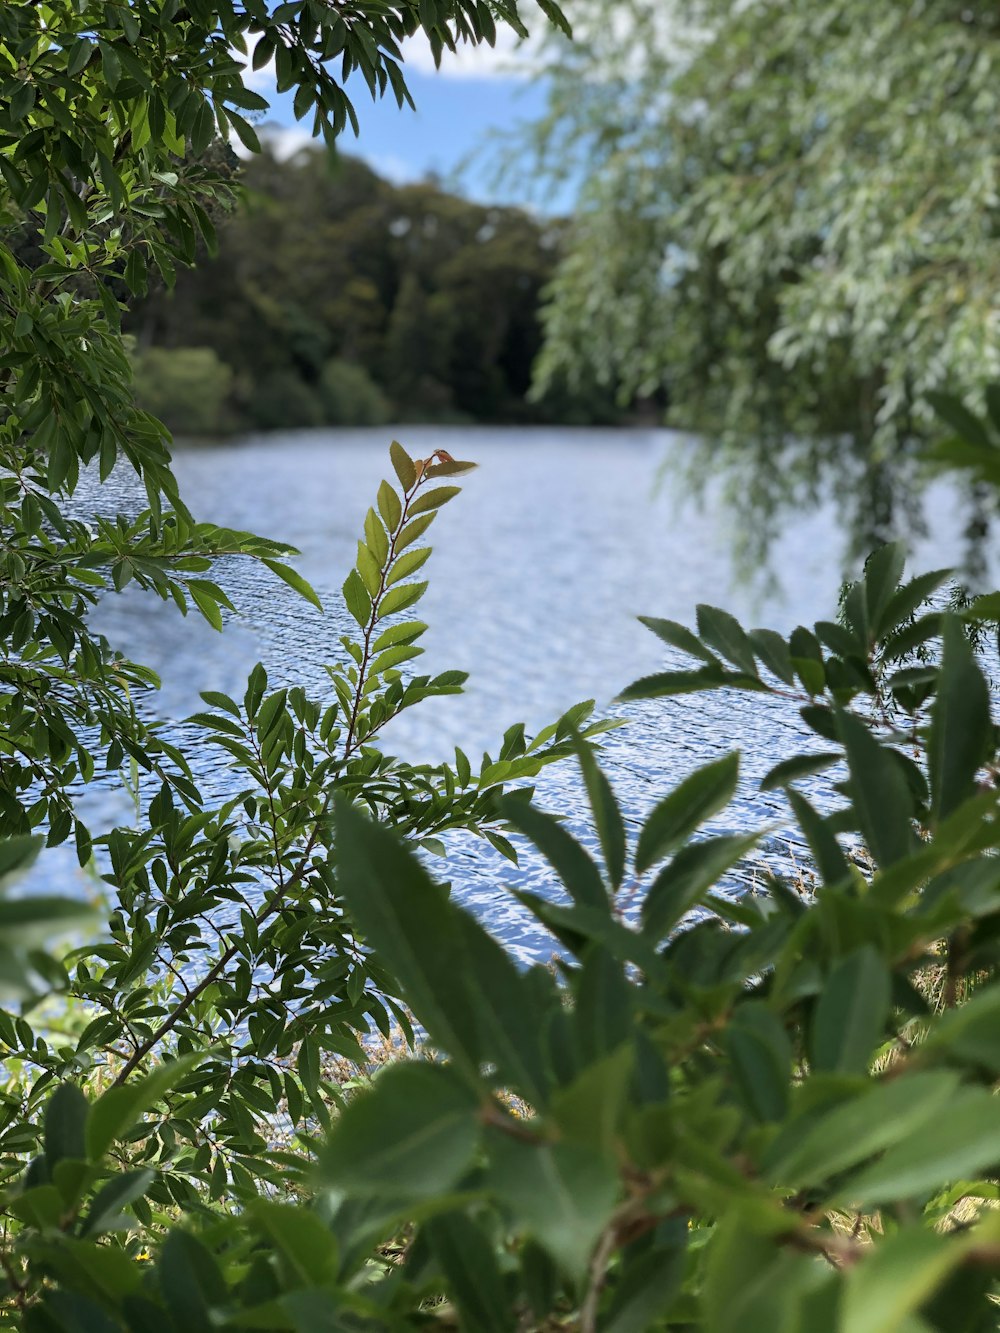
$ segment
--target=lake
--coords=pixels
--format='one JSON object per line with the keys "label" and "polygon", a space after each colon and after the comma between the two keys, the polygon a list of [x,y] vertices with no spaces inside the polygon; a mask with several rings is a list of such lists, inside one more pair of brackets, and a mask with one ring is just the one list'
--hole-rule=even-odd
{"label": "lake", "polygon": [[[603,762],[634,830],[649,807],[692,769],[738,746],[746,751],[737,801],[710,826],[712,833],[785,823],[782,798],[756,791],[761,775],[810,736],[789,705],[720,692],[624,707],[613,705],[614,695],[637,676],[680,661],[636,621],[640,613],[692,622],[697,601],[726,607],[744,622],[784,630],[834,615],[846,547],[830,503],[790,518],[773,547],[778,587],[737,577],[730,514],[712,487],[701,505],[677,492],[668,464],[687,447],[682,437],[660,430],[397,427],[360,430],[294,432],[176,451],[180,487],[196,517],[291,542],[303,552],[296,564],[325,602],[322,616],[251,561],[225,561],[218,577],[239,610],[223,634],[134,589],[105,599],[94,619],[119,650],[159,671],[165,683],[157,709],[184,736],[183,718],[200,707],[199,690],[221,690],[240,698],[249,668],[261,658],[274,684],[300,683],[320,695],[329,693],[322,664],[340,657],[339,636],[352,626],[338,591],[353,560],[363,518],[382,476],[391,476],[387,445],[394,434],[415,457],[440,447],[480,465],[434,525],[429,589],[418,614],[430,624],[418,670],[464,669],[472,673],[464,696],[431,700],[399,718],[384,734],[385,748],[411,759],[448,760],[457,744],[475,759],[485,748],[495,755],[504,729],[521,720],[535,732],[580,699],[595,698],[602,713],[626,717],[628,725],[605,738]],[[463,835],[452,838],[449,859],[432,865],[521,959],[549,956],[551,942],[506,892],[505,883],[545,890],[552,878],[529,851],[516,869],[479,840]],[[928,538],[915,544],[912,572],[957,562],[962,552],[961,496],[957,488],[940,483],[928,494]],[[591,842],[575,764],[553,767],[538,780],[538,800]],[[127,798],[110,785],[87,793],[84,804],[96,823],[130,818]],[[142,505],[133,476],[119,470],[93,500],[103,511]],[[47,889],[66,890],[75,872],[69,855],[44,855]],[[796,846],[773,831],[766,845],[768,858],[790,868],[797,858]],[[200,764],[206,784],[221,793],[227,781],[214,752]],[[753,862],[733,877],[733,889],[753,881]]]}

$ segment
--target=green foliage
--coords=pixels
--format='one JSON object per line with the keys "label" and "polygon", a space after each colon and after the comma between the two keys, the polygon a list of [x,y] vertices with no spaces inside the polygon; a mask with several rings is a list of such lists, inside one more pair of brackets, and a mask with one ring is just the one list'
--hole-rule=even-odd
{"label": "green foliage", "polygon": [[581,204],[550,294],[540,379],[620,385],[626,395],[666,390],[672,423],[705,437],[697,460],[701,477],[725,468],[731,500],[743,511],[749,541],[766,538],[769,514],[831,476],[865,547],[898,531],[899,500],[914,482],[905,461],[930,425],[929,394],[949,383],[979,396],[1000,368],[995,303],[1000,252],[992,223],[995,150],[983,135],[996,110],[1000,30],[995,9],[943,0],[873,7],[860,0],[764,0],[739,6],[728,0],[624,0],[611,23],[602,0],[575,0],[569,10],[577,41],[555,43],[549,64],[550,102],[538,141],[542,177],[583,176]]}
{"label": "green foliage", "polygon": [[217,217],[218,253],[200,256],[196,273],[181,270],[170,293],[155,285],[127,314],[125,324],[145,347],[212,346],[238,381],[231,405],[233,428],[314,424],[318,393],[324,423],[349,426],[426,419],[617,421],[620,415],[607,392],[559,390],[535,405],[525,401],[542,339],[539,312],[544,287],[552,277],[566,223],[536,218],[516,208],[478,205],[449,193],[431,182],[398,186],[380,178],[360,160],[305,150],[282,162],[264,144],[264,152],[240,167],[243,200],[230,215]]}
{"label": "green foliage", "polygon": [[378,386],[361,365],[333,358],[323,368],[319,386],[325,420],[328,424],[342,426],[371,426],[383,424],[390,416],[388,401]]}
{"label": "green foliage", "polygon": [[162,348],[153,347],[132,354],[131,359],[136,398],[143,408],[164,422],[172,432],[181,434],[212,435],[225,432],[231,425],[229,400],[234,378],[231,368],[223,363],[213,349],[205,347]]}
{"label": "green foliage", "polygon": [[[220,629],[235,609],[212,576],[217,557],[254,559],[315,606],[319,600],[275,541],[194,522],[175,491],[163,426],[134,406],[116,294],[191,258],[232,188],[211,142],[218,129],[254,142],[237,56],[247,32],[321,130],[333,134],[353,113],[324,59],[402,97],[395,43],[421,26],[436,53],[462,36],[492,41],[495,14],[517,25],[513,3],[422,2],[343,7],[7,5],[0,13],[0,208],[15,245],[0,248],[4,394],[0,441],[0,880],[24,871],[41,846],[74,838],[79,861],[103,882],[110,918],[95,934],[61,898],[0,899],[2,1090],[0,1094],[0,1314],[27,1333],[226,1328],[400,1330],[447,1322],[464,1329],[749,1330],[980,1333],[995,1326],[1000,1066],[998,738],[989,686],[968,634],[1000,616],[995,595],[960,611],[929,603],[947,572],[904,581],[902,547],[882,546],[845,594],[841,616],[780,637],[703,604],[695,627],[647,620],[677,658],[624,692],[632,700],[727,688],[795,703],[817,746],[781,762],[761,784],[784,792],[814,861],[808,883],[766,875],[754,893],[733,899],[720,881],[769,830],[706,835],[740,780],[735,754],[699,769],[652,807],[635,836],[588,743],[605,728],[581,704],[531,740],[515,725],[482,764],[404,764],[378,749],[379,732],[403,709],[461,688],[464,673],[412,674],[425,624],[413,618],[431,548],[419,544],[470,466],[442,452],[416,460],[395,442],[342,593],[355,624],[321,698],[271,683],[258,665],[240,698],[207,692],[183,753],[150,721],[156,680],[89,629],[93,602],[133,582]],[[522,970],[429,873],[422,856],[450,829],[465,829],[516,855],[508,835],[528,836],[551,865],[551,891],[515,894],[553,936],[557,964]],[[578,756],[601,861],[533,803],[530,781],[549,761]],[[88,464],[104,476],[121,460],[144,477],[148,509],[86,523],[66,502]],[[135,827],[92,831],[81,821],[74,794],[100,767],[135,774]],[[428,1047],[352,1090],[331,1075],[338,1058],[363,1066],[371,1028],[413,1044],[412,1013]],[[949,399],[936,405],[981,463],[993,432]],[[229,771],[228,795],[211,799],[194,779],[206,752]],[[830,769],[826,800],[809,800],[795,784]]]}

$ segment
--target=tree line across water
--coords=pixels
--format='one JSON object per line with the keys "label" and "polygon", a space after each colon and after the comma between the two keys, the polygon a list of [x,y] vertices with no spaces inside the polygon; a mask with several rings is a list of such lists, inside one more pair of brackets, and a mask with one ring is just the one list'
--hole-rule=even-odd
{"label": "tree line across water", "polygon": [[612,390],[553,383],[537,401],[530,397],[533,369],[542,341],[540,307],[560,255],[566,223],[534,217],[518,208],[478,205],[448,192],[432,181],[396,186],[355,158],[305,149],[284,162],[267,150],[240,168],[245,195],[233,214],[220,220],[216,257],[205,256],[197,271],[180,270],[173,292],[156,284],[128,319],[139,402],[178,432],[200,434],[327,425],[376,425],[390,420],[606,423],[622,418]]}

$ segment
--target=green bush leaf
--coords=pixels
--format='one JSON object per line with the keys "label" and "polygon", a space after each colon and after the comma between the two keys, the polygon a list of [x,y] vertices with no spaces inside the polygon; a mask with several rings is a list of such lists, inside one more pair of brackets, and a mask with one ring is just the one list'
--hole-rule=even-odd
{"label": "green bush leaf", "polygon": [[87,1123],[90,1107],[84,1094],[75,1084],[63,1083],[57,1088],[48,1101],[44,1117],[44,1142],[45,1158],[50,1171],[63,1159],[84,1160],[87,1155],[86,1147]]}
{"label": "green bush leaf", "polygon": [[748,677],[756,677],[757,667],[751,643],[746,633],[733,616],[724,610],[700,603],[696,609],[699,634],[704,642],[716,650]]}
{"label": "green bush leaf", "polygon": [[656,940],[662,940],[690,909],[697,905],[727,871],[752,849],[760,839],[760,832],[746,835],[724,835],[707,839],[684,847],[658,875],[649,888],[642,906],[643,935]]}
{"label": "green bush leaf", "polygon": [[837,962],[826,981],[816,1006],[811,1033],[812,1060],[816,1069],[853,1074],[867,1074],[874,1047],[883,1039],[890,1006],[891,982],[886,963],[869,944]]}
{"label": "green bush leaf", "polygon": [[684,780],[652,810],[640,832],[635,857],[636,873],[643,873],[686,840],[708,819],[725,807],[735,794],[739,771],[739,754],[734,752],[697,770]]}
{"label": "green bush leaf", "polygon": [[455,920],[455,910],[412,853],[404,848],[393,834],[369,821],[340,799],[336,806],[337,873],[340,890],[361,932],[402,985],[403,994],[434,1040],[477,1079],[480,1060],[477,1012],[483,1001],[470,991],[462,933]]}
{"label": "green bush leaf", "polygon": [[490,1137],[489,1163],[485,1184],[510,1211],[515,1228],[533,1237],[572,1278],[579,1279],[584,1275],[592,1250],[609,1221],[617,1200],[619,1187],[616,1169],[603,1155],[575,1144],[531,1145],[495,1132]]}
{"label": "green bush leaf", "polygon": [[516,796],[509,796],[500,801],[498,807],[504,819],[533,842],[552,865],[567,891],[576,903],[586,904],[608,910],[608,896],[598,868],[584,849],[557,820]]}
{"label": "green bush leaf", "polygon": [[414,462],[400,443],[394,440],[390,443],[390,457],[398,479],[404,493],[410,491],[416,480],[417,475]]}
{"label": "green bush leaf", "polygon": [[977,772],[988,756],[993,740],[989,688],[958,618],[950,615],[943,617],[943,654],[937,693],[933,707],[928,747],[928,759],[931,787],[931,812],[935,823],[948,816],[952,811],[975,793]]}
{"label": "green bush leaf", "polygon": [[355,1196],[408,1200],[447,1194],[469,1167],[481,1141],[477,1097],[449,1066],[417,1061],[390,1065],[379,1075],[370,1091],[356,1095],[341,1113],[318,1161],[317,1179]]}
{"label": "green bush leaf", "polygon": [[914,807],[913,799],[901,768],[882,747],[865,724],[851,714],[840,712],[837,718],[837,725],[846,750],[849,769],[851,798],[868,848],[879,867],[884,868],[906,857],[914,848],[916,839],[912,826]]}

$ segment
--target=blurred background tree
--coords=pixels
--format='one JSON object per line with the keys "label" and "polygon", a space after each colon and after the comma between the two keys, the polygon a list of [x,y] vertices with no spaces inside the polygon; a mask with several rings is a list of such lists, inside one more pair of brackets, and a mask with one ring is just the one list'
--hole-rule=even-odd
{"label": "blurred background tree", "polygon": [[[155,286],[127,319],[138,346],[135,362],[140,400],[177,431],[190,434],[321,425],[366,425],[401,419],[439,421],[604,420],[620,418],[612,390],[576,392],[560,385],[530,404],[526,399],[543,337],[539,312],[545,285],[552,279],[566,223],[508,207],[477,205],[449,193],[432,181],[397,187],[356,159],[305,149],[284,162],[270,150],[244,165],[245,200],[219,230],[219,253],[192,272],[179,272],[173,292]],[[212,400],[202,379],[186,398],[174,388],[192,375],[192,350],[213,348],[217,362]]]}
{"label": "blurred background tree", "polygon": [[611,13],[603,0],[572,0],[575,43],[553,39],[548,117],[536,133],[542,177],[581,178],[580,204],[550,292],[539,390],[564,377],[572,386],[596,381],[625,395],[669,392],[672,423],[700,435],[699,468],[725,466],[733,497],[761,537],[777,508],[833,472],[859,538],[882,538],[894,528],[912,483],[911,456],[930,420],[925,394],[946,384],[974,399],[1000,371],[998,148],[984,130],[1000,108],[1000,18],[996,6],[943,0],[878,4],[855,0],[623,0]]}

